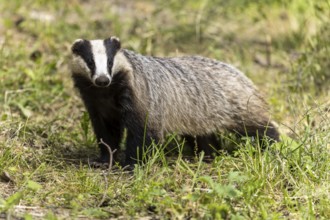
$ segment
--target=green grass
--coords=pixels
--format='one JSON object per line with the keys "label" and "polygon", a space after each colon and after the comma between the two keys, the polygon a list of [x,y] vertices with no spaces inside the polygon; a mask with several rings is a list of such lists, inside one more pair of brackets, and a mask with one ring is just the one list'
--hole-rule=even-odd
{"label": "green grass", "polygon": [[[187,219],[330,219],[330,214],[330,59],[330,2],[306,0],[230,1],[218,0],[158,1],[92,1],[0,0],[0,218],[50,219],[85,218],[139,218],[146,217]],[[247,74],[267,96],[274,118],[278,122],[282,136],[282,142],[267,147],[264,151],[249,139],[233,140],[227,135],[222,142],[224,149],[234,145],[237,150],[230,152],[225,151],[209,163],[203,162],[203,155],[187,158],[181,142],[172,137],[177,153],[164,153],[164,146],[155,146],[151,148],[153,155],[144,166],[137,166],[132,174],[124,171],[103,171],[89,167],[89,159],[97,155],[97,147],[86,112],[77,93],[73,88],[68,66],[70,58],[70,45],[77,38],[105,38],[112,35],[119,36],[124,47],[147,55],[168,56],[188,54],[199,54],[232,63]]]}

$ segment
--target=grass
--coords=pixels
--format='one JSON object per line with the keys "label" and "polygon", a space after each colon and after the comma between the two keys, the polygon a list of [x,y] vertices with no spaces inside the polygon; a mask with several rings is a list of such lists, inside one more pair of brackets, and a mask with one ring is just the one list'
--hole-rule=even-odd
{"label": "grass", "polygon": [[[0,119],[0,218],[11,219],[21,217],[25,219],[127,218],[228,219],[330,219],[330,95],[329,91],[330,79],[329,43],[330,1],[299,0],[237,1],[208,0],[192,1],[147,1],[90,1],[0,0]],[[164,153],[163,146],[152,146],[153,156],[144,166],[137,166],[133,173],[106,171],[90,168],[88,161],[97,154],[97,148],[87,115],[79,97],[73,88],[68,67],[70,46],[76,38],[105,38],[112,35],[119,36],[124,47],[149,55],[166,56],[189,54],[199,54],[232,63],[246,73],[267,96],[273,114],[282,134],[282,141],[261,151],[260,146],[248,139],[232,140],[230,136],[224,136],[223,147],[235,146],[236,150],[230,153],[225,151],[209,163],[203,162],[203,155],[187,158],[181,142],[172,135],[177,151],[174,155]]]}

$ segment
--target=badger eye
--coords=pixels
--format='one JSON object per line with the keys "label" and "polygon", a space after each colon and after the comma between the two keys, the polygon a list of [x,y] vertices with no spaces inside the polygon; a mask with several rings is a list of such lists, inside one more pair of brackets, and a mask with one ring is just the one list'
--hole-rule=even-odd
{"label": "badger eye", "polygon": [[108,59],[107,61],[107,65],[110,73],[113,63],[111,59]]}
{"label": "badger eye", "polygon": [[87,60],[86,62],[88,66],[93,66],[94,64],[93,60]]}

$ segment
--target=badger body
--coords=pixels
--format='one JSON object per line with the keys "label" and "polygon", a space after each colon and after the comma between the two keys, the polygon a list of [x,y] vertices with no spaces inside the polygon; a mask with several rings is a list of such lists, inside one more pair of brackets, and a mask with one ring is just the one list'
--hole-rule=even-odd
{"label": "badger body", "polygon": [[[149,146],[153,141],[157,142],[162,140],[166,134],[173,133],[185,136],[189,140],[196,136],[200,149],[209,152],[208,142],[214,142],[214,134],[225,130],[244,135],[261,137],[266,136],[275,141],[279,140],[279,133],[270,120],[267,104],[254,85],[244,74],[231,65],[215,60],[198,56],[190,56],[167,58],[144,56],[129,50],[122,49],[118,38],[112,37],[105,40],[77,40],[72,47],[73,58],[72,65],[72,75],[75,85],[78,89],[89,114],[98,141],[102,140],[112,148],[118,148],[124,129],[127,129],[126,152],[126,158],[124,164],[133,164],[138,156],[138,147]],[[100,142],[101,157],[100,162],[108,162],[109,156],[106,146]]]}

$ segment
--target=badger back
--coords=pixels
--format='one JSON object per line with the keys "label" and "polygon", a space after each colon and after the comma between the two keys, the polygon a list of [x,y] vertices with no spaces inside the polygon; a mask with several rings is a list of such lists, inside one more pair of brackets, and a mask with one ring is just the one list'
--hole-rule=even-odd
{"label": "badger back", "polygon": [[245,124],[254,123],[262,120],[262,124],[268,116],[268,108],[263,98],[250,80],[242,73],[230,65],[211,59],[195,56],[188,57],[168,58],[147,57],[125,50],[125,55],[132,64],[134,70],[135,86],[138,93],[143,106],[147,106],[150,124],[161,124],[165,132],[173,132],[195,134],[206,134],[218,130],[229,129],[238,126],[238,123]]}

